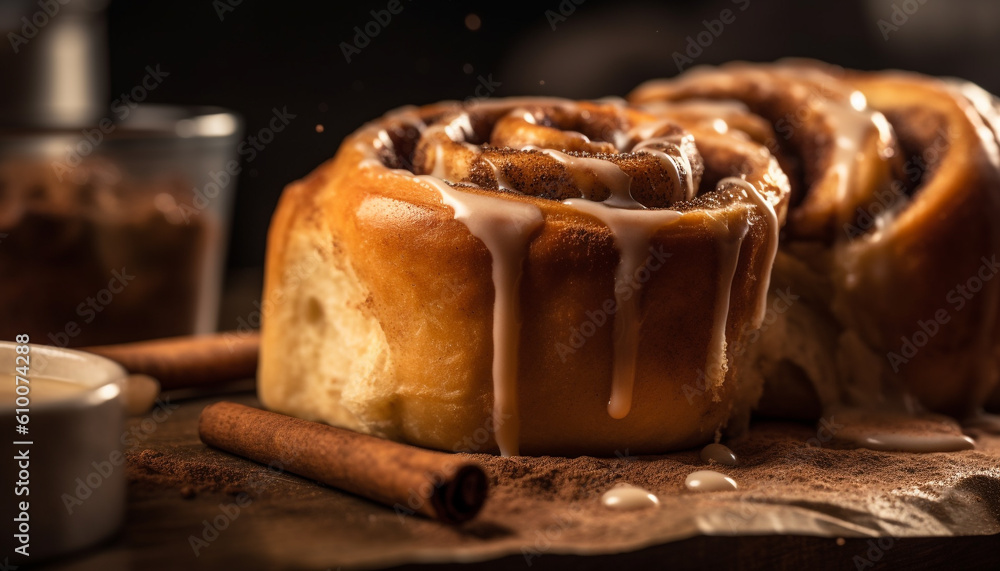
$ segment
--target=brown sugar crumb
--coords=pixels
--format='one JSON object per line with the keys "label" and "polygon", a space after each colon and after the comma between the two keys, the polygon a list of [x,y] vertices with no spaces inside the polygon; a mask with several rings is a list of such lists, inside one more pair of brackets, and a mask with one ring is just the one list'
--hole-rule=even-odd
{"label": "brown sugar crumb", "polygon": [[128,479],[131,485],[147,485],[158,488],[179,488],[182,497],[190,498],[199,493],[206,492],[233,494],[246,493],[251,486],[247,485],[255,473],[252,468],[233,465],[229,462],[210,462],[203,458],[198,461],[187,460],[180,456],[147,449],[145,450],[133,450],[126,453]]}

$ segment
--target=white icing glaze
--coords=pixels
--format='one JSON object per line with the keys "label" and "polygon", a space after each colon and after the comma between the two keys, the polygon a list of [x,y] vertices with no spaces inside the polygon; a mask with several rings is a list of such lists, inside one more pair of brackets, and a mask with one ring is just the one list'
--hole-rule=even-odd
{"label": "white icing glaze", "polygon": [[[591,173],[610,190],[611,196],[605,203],[616,208],[643,208],[632,197],[630,191],[631,177],[617,165],[611,162],[601,159],[585,157],[577,157],[558,151],[550,149],[543,149],[527,145],[523,150],[533,150],[546,155],[566,166],[571,175],[576,175],[582,171]],[[582,188],[586,186],[585,184],[577,184]]]}
{"label": "white icing glaze", "polygon": [[[671,202],[676,202],[690,199],[694,197],[696,190],[694,186],[692,167],[690,161],[682,151],[677,142],[680,137],[672,136],[667,136],[648,139],[640,142],[633,147],[632,152],[639,152],[653,155],[660,159],[662,165],[670,172],[675,183],[674,188],[675,194],[670,198]],[[681,169],[678,162],[683,164],[684,177],[682,181]]]}
{"label": "white icing glaze", "polygon": [[686,120],[690,121],[692,116],[697,116],[699,123],[710,127],[718,133],[723,134],[728,133],[730,128],[726,118],[734,116],[741,116],[749,113],[747,106],[742,102],[735,100],[682,100],[678,101],[655,101],[644,103],[638,106],[643,110],[653,114],[676,113],[682,113],[686,115]]}
{"label": "white icing glaze", "polygon": [[[838,175],[836,196],[838,203],[845,203],[850,188],[856,178],[859,165],[864,159],[864,145],[873,128],[885,148],[893,137],[889,124],[882,114],[869,108],[864,94],[856,90],[849,91],[825,72],[807,66],[771,67],[774,73],[792,80],[811,82],[816,89],[818,97],[810,98],[808,104],[825,117],[835,138],[829,170]],[[884,161],[889,158],[880,153],[879,158]]]}
{"label": "white icing glaze", "polygon": [[731,466],[737,465],[737,459],[733,451],[724,445],[717,443],[712,443],[705,446],[700,453],[700,457],[703,462],[709,463],[714,462],[722,465]]}
{"label": "white icing glaze", "polygon": [[[726,351],[727,347],[726,332],[731,302],[731,292],[739,262],[742,244],[750,228],[744,218],[737,229],[718,230],[718,236],[729,236],[719,240],[719,274],[714,311],[714,319],[705,371],[706,379],[710,387],[721,386],[729,367]],[[770,278],[770,271],[777,253],[779,225],[775,211],[769,201],[759,193],[753,185],[739,178],[732,177],[721,180],[716,187],[720,190],[731,184],[740,187],[748,198],[757,206],[768,227],[767,275],[758,283],[757,298],[753,320],[754,327],[760,327],[766,311],[766,301]]]}
{"label": "white icing glaze", "polygon": [[700,470],[692,473],[686,477],[685,484],[688,489],[694,491],[728,491],[737,490],[738,486],[734,479],[718,472],[711,470]]}
{"label": "white icing glaze", "polygon": [[[689,69],[680,80],[661,80],[648,82],[640,89],[650,94],[671,92],[672,86],[702,81],[718,83],[721,91],[734,91],[736,84],[748,78],[762,86],[773,85],[778,78],[794,82],[792,89],[803,95],[810,90],[815,94],[800,104],[813,110],[826,121],[836,137],[830,154],[828,170],[836,175],[836,195],[838,201],[844,201],[847,197],[858,168],[864,157],[864,145],[870,133],[876,132],[884,152],[892,138],[891,128],[882,114],[868,107],[863,94],[857,91],[850,91],[825,72],[805,66],[764,66],[745,64],[720,69],[708,67]],[[690,105],[692,110],[712,114],[742,112],[746,107],[730,99],[717,100],[671,101],[669,105]],[[644,108],[655,112],[658,103],[643,103]],[[880,154],[882,161],[890,158]]]}
{"label": "white icing glaze", "polygon": [[[719,273],[716,284],[716,297],[714,306],[713,325],[708,350],[708,356],[705,368],[705,376],[709,387],[720,387],[729,368],[726,352],[727,345],[726,332],[731,299],[731,292],[737,269],[743,241],[749,229],[745,221],[741,220],[741,227],[728,239],[718,239],[719,257]],[[718,230],[718,235],[725,236],[729,234],[723,227]],[[713,393],[713,400],[719,400],[719,396]]]}
{"label": "white icing glaze", "polygon": [[[880,125],[871,118],[878,113],[855,108],[851,103],[832,99],[824,99],[822,104],[824,112],[832,123],[831,128],[836,135],[830,170],[837,174],[837,201],[842,202],[847,198],[850,185],[854,182],[858,164],[863,158],[863,145],[868,134],[874,126],[879,129]],[[889,125],[883,120],[882,124]]]}
{"label": "white icing glaze", "polygon": [[497,183],[499,189],[512,192],[518,192],[510,183],[508,179],[503,175],[501,171],[493,162],[488,159],[482,159],[491,168]]}
{"label": "white icing glaze", "polygon": [[647,260],[650,240],[657,230],[678,220],[683,214],[672,210],[633,210],[612,207],[605,203],[590,201],[583,199],[569,199],[565,204],[579,211],[593,216],[605,224],[611,231],[620,254],[620,260],[616,269],[614,290],[616,305],[613,334],[614,339],[611,395],[608,406],[609,415],[617,419],[624,418],[631,409],[641,325],[640,304],[642,284],[634,279],[636,273]]}
{"label": "white icing glaze", "polygon": [[[566,205],[596,218],[606,225],[612,233],[621,258],[616,269],[614,290],[616,305],[613,334],[612,386],[608,406],[609,416],[618,419],[624,418],[631,411],[642,319],[640,308],[642,284],[634,278],[647,259],[650,241],[655,231],[681,218],[681,213],[671,210],[649,210],[634,200],[630,194],[631,177],[613,163],[598,159],[574,157],[551,149],[535,149],[566,165],[571,172],[583,169],[590,171],[610,190],[611,195],[604,203],[582,199],[572,199],[564,201]],[[675,164],[676,183],[681,181]]]}
{"label": "white icing glaze", "polygon": [[432,170],[431,171],[430,176],[442,180],[446,179],[445,161],[443,159],[445,152],[441,144],[435,145],[435,158]]}
{"label": "white icing glaze", "polygon": [[773,266],[778,250],[780,230],[780,224],[772,203],[753,185],[740,178],[730,177],[721,180],[716,188],[721,188],[727,184],[734,184],[741,187],[747,196],[757,207],[767,224],[769,237],[767,246],[768,250],[765,259],[765,267],[769,269],[763,276],[758,287],[758,299],[753,322],[754,327],[760,327],[766,314],[767,296],[769,289],[771,274],[770,270]]}
{"label": "white icing glaze", "polygon": [[519,419],[517,395],[518,355],[520,332],[520,316],[519,287],[530,236],[543,222],[542,212],[537,207],[518,201],[461,191],[432,176],[416,176],[417,179],[429,185],[440,193],[443,202],[454,209],[455,218],[467,226],[472,234],[484,242],[492,257],[492,275],[495,291],[493,322],[493,368],[494,404],[493,417],[496,440],[502,455],[507,456],[519,454]]}
{"label": "white icing glaze", "polygon": [[[438,143],[430,176],[415,176],[406,170],[394,170],[397,174],[413,177],[437,191],[443,202],[454,210],[455,219],[461,221],[488,249],[492,258],[492,278],[495,290],[493,325],[493,368],[495,438],[503,455],[518,454],[519,422],[517,395],[518,349],[520,329],[519,283],[531,235],[544,223],[541,211],[535,206],[507,198],[467,192],[449,185],[445,180],[445,149]],[[658,230],[679,220],[684,214],[670,209],[647,209],[630,196],[631,177],[614,163],[597,158],[577,157],[555,150],[526,146],[523,150],[535,150],[563,163],[585,188],[590,179],[580,180],[580,173],[590,173],[612,193],[604,203],[577,198],[565,201],[566,205],[600,220],[612,233],[620,258],[615,275],[614,361],[608,411],[613,418],[624,418],[631,409],[642,320],[640,306],[642,284],[635,277],[648,258],[651,239]],[[729,310],[729,298],[742,243],[748,229],[745,222],[735,232],[720,224],[720,277],[707,367],[720,381],[726,370],[725,331]],[[633,152],[647,152],[659,157],[686,199],[694,195],[691,165],[674,137],[660,137],[635,145]],[[468,113],[461,113],[444,127],[437,126],[452,142],[461,143],[473,133]],[[772,206],[748,183],[739,179],[725,181],[742,187],[773,226],[776,247],[777,220]],[[669,120],[642,124],[628,133],[638,132],[642,137],[670,126]],[[418,129],[428,130],[410,109],[398,113]],[[501,189],[512,190],[495,164],[488,162]],[[383,129],[374,133],[372,138],[391,148],[392,140]],[[370,146],[362,167],[381,164]],[[533,123],[535,118],[526,109],[518,109],[522,120]],[[482,149],[467,145],[474,153]]]}
{"label": "white icing glaze", "polygon": [[611,509],[625,511],[630,511],[658,507],[660,503],[656,495],[644,489],[629,485],[621,485],[613,488],[602,495],[602,502],[604,506]]}
{"label": "white icing glaze", "polygon": [[467,111],[459,114],[448,123],[441,127],[450,140],[457,142],[467,140],[474,135],[474,130],[471,124],[471,119]]}
{"label": "white icing glaze", "polygon": [[857,446],[873,450],[907,452],[916,453],[949,452],[964,450],[969,450],[975,448],[975,443],[970,437],[962,435],[938,434],[873,433],[854,442]]}
{"label": "white icing glaze", "polygon": [[[648,210],[633,199],[629,190],[631,178],[613,163],[597,159],[575,157],[547,149],[535,149],[565,164],[569,170],[587,169],[611,190],[611,198],[601,203],[582,199],[570,199],[563,203],[596,218],[606,225],[612,233],[621,258],[616,269],[614,290],[616,305],[613,335],[612,387],[608,405],[609,416],[618,419],[626,417],[632,406],[642,319],[640,308],[642,284],[634,278],[647,258],[651,240],[656,231],[681,219],[682,213],[667,209]],[[740,246],[748,228],[744,227],[733,241],[721,241],[720,275],[713,327],[706,366],[708,376],[714,386],[720,384],[727,370],[725,325],[728,319],[731,289],[739,259]],[[674,176],[675,187],[688,197],[694,194],[690,163],[670,137],[662,137],[648,142],[652,144],[670,143],[676,151],[676,156],[656,149],[645,149],[642,142],[634,147],[632,151],[656,153]],[[760,205],[766,203],[749,184],[735,178]],[[669,121],[644,125],[641,134],[662,129]],[[682,177],[675,160],[685,160],[686,177]],[[776,233],[777,220],[772,207],[767,203],[771,215]]]}
{"label": "white icing glaze", "polygon": [[885,451],[895,451],[917,453],[948,452],[972,449],[976,446],[972,439],[960,433],[960,427],[953,418],[935,414],[924,414],[906,409],[894,410],[887,409],[885,403],[880,403],[879,409],[834,406],[824,411],[824,419],[820,423],[820,432],[828,431],[836,442],[854,447]]}

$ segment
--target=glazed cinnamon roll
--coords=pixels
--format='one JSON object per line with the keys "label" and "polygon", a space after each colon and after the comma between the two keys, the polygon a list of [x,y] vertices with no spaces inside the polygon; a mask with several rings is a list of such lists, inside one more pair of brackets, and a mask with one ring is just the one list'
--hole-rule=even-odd
{"label": "glazed cinnamon roll", "polygon": [[261,402],[275,410],[433,448],[532,454],[599,454],[660,452],[704,443],[734,419],[745,418],[761,389],[752,376],[742,376],[735,351],[764,319],[770,276],[791,193],[788,179],[762,139],[709,122],[686,122],[629,108],[622,102],[575,102],[558,99],[505,99],[470,103],[447,103],[393,111],[346,138],[335,158],[284,191],[269,233],[259,385]]}
{"label": "glazed cinnamon roll", "polygon": [[815,62],[789,61],[776,64],[736,64],[693,70],[675,79],[648,82],[630,94],[631,103],[685,126],[719,120],[769,148],[790,178],[792,194],[788,223],[772,277],[773,291],[793,291],[799,299],[760,332],[743,374],[768,381],[762,408],[784,416],[841,406],[927,408],[964,418],[979,411],[997,389],[998,330],[1000,230],[1000,123],[996,98],[972,84],[899,72],[855,72]]}

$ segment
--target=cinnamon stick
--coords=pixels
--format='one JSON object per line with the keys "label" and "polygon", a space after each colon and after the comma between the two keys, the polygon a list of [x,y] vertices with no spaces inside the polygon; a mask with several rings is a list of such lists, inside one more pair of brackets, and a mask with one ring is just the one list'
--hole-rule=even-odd
{"label": "cinnamon stick", "polygon": [[473,518],[480,510],[486,498],[488,487],[487,478],[481,467],[456,455],[426,450],[334,427],[228,402],[211,404],[203,410],[199,423],[199,435],[205,444],[392,506],[399,513],[418,513],[447,523],[458,524]]}
{"label": "cinnamon stick", "polygon": [[170,338],[116,345],[88,347],[81,350],[103,356],[118,362],[130,373],[148,375],[157,379],[164,390],[193,387],[227,382],[251,378],[256,375],[259,349],[259,337],[258,333],[244,334],[228,332],[209,335]]}

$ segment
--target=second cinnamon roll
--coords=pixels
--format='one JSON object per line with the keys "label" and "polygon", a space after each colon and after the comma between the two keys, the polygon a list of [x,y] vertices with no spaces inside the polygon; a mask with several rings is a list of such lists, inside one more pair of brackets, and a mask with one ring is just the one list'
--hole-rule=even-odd
{"label": "second cinnamon roll", "polygon": [[813,61],[791,60],[770,64],[737,63],[695,69],[676,78],[648,82],[629,95],[632,103],[683,125],[722,118],[768,146],[789,174],[793,191],[789,223],[775,269],[774,284],[794,290],[802,299],[761,335],[745,374],[766,378],[771,387],[761,407],[782,416],[848,407],[916,413],[931,410],[973,420],[991,400],[1000,398],[1000,330],[997,326],[1000,315],[1000,225],[1000,106],[995,97],[971,83],[902,72],[859,72]]}

